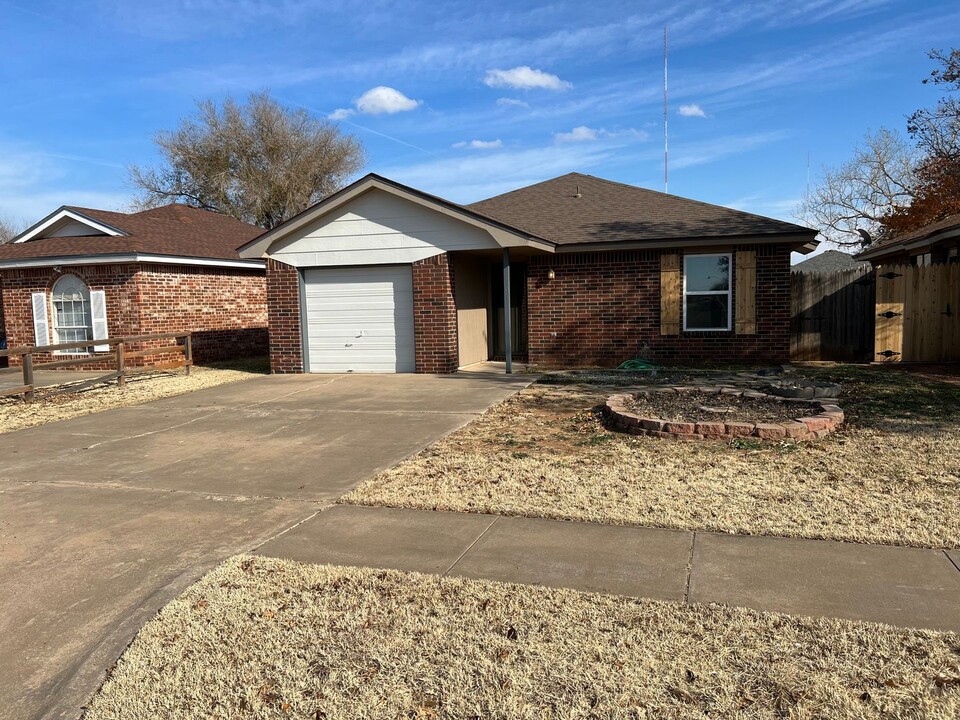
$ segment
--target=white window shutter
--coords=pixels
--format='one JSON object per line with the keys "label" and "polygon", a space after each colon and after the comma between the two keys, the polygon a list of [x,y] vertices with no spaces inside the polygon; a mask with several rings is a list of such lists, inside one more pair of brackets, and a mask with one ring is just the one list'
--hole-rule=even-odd
{"label": "white window shutter", "polygon": [[[93,340],[104,340],[108,338],[106,304],[105,291],[91,291],[90,296]],[[110,350],[109,345],[94,345],[94,352],[106,352]]]}
{"label": "white window shutter", "polygon": [[48,346],[50,342],[49,324],[47,306],[47,295],[43,292],[32,293],[32,301],[35,337],[35,346]]}

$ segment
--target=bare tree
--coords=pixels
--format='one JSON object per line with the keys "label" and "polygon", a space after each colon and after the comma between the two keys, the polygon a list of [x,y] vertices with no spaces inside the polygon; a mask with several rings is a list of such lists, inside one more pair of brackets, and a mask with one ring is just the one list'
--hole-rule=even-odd
{"label": "bare tree", "polygon": [[923,83],[943,88],[946,93],[933,108],[919,109],[908,118],[907,130],[917,142],[919,148],[929,157],[950,160],[960,159],[960,81],[960,49],[954,48],[949,53],[933,50],[927,56],[940,63],[942,67],[932,71],[929,77],[924,79]]}
{"label": "bare tree", "polygon": [[7,243],[26,229],[27,225],[24,221],[15,219],[7,215],[0,215],[0,244]]}
{"label": "bare tree", "polygon": [[365,154],[359,139],[341,132],[338,126],[311,116],[306,110],[285,108],[264,92],[251,94],[246,105],[239,105],[230,98],[219,109],[213,100],[199,102],[196,116],[184,119],[176,130],[161,132],[154,138],[164,162],[159,168],[130,167],[130,180],[144,192],[137,202],[140,207],[153,207],[175,201],[218,212],[267,228],[275,226],[344,186],[349,178],[364,166]]}
{"label": "bare tree", "polygon": [[834,168],[825,168],[817,185],[804,200],[799,211],[799,218],[817,228],[827,240],[840,247],[863,248],[884,231],[882,220],[897,208],[909,205],[914,196],[918,153],[909,147],[901,135],[888,129],[882,128],[875,133],[867,135],[848,161]]}

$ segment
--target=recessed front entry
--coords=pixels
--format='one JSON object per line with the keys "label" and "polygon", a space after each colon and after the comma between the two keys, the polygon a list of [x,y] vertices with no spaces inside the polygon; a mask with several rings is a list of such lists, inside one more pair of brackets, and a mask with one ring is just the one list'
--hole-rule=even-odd
{"label": "recessed front entry", "polygon": [[410,265],[337,268],[307,268],[304,272],[305,327],[308,371],[315,373],[376,372],[415,372],[412,275]]}

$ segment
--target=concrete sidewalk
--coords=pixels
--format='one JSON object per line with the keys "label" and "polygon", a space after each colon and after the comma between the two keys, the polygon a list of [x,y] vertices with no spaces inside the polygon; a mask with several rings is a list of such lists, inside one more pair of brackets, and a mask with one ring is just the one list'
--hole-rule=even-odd
{"label": "concrete sidewalk", "polygon": [[307,562],[380,567],[558,587],[694,603],[719,603],[798,615],[829,616],[960,632],[960,552],[767,537],[756,537],[473,514],[335,505],[260,547],[257,553]]}

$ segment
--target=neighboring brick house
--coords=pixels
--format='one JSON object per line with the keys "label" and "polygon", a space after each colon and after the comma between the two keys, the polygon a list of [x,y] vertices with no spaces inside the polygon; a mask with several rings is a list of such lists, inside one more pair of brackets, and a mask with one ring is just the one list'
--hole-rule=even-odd
{"label": "neighboring brick house", "polygon": [[[72,368],[93,369],[112,367],[113,359],[108,347],[93,341],[109,338],[170,332],[192,332],[195,363],[267,353],[268,342],[264,261],[241,258],[235,248],[262,233],[262,229],[219,214],[176,204],[130,214],[64,206],[0,248],[0,314],[8,348],[92,340],[88,351],[57,351],[56,360],[89,357],[89,362]],[[52,361],[52,353],[35,355],[36,362]]]}
{"label": "neighboring brick house", "polygon": [[588,176],[572,173],[464,207],[375,175],[370,174],[240,248],[242,257],[266,260],[272,367],[273,372],[452,372],[463,366],[496,358],[521,358],[539,366],[614,366],[639,355],[670,363],[785,361],[789,359],[790,253],[814,250],[816,231],[794,224]]}

